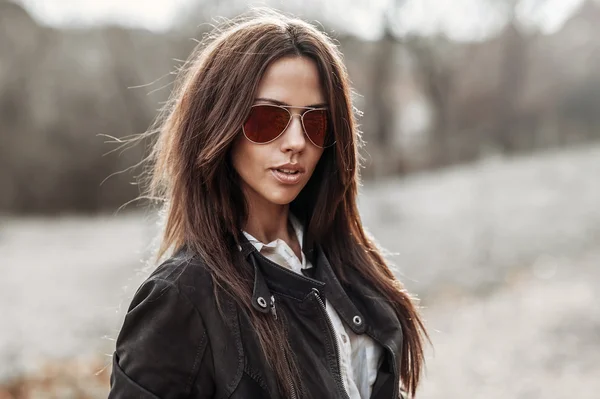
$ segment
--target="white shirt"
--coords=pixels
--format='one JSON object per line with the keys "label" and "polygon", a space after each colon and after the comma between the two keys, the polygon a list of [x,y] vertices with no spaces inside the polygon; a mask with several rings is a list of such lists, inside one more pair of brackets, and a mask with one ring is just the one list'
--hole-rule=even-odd
{"label": "white shirt", "polygon": [[[339,364],[343,385],[351,399],[365,399],[370,397],[372,389],[382,357],[383,349],[366,334],[356,334],[346,326],[330,303],[326,300],[326,310],[333,326],[335,335],[338,342],[340,364]],[[243,232],[248,239],[261,254],[276,263],[302,275],[302,269],[307,269],[313,266],[302,253],[302,260],[299,259],[285,241],[277,239],[267,244],[261,242],[245,231]],[[303,226],[290,214],[290,219],[295,231],[298,241],[302,246],[303,238]]]}

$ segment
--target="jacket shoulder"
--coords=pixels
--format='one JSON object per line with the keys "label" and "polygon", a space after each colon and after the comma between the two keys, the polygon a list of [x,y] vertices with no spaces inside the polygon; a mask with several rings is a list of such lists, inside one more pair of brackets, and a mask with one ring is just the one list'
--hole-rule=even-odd
{"label": "jacket shoulder", "polygon": [[205,294],[209,296],[214,296],[213,289],[213,281],[212,276],[205,263],[199,256],[184,250],[180,250],[158,265],[146,279],[142,284],[150,283],[159,281],[175,288],[181,293],[189,298],[193,298],[199,294]]}
{"label": "jacket shoulder", "polygon": [[[144,398],[163,398],[186,397],[195,389],[199,393],[198,397],[212,397],[214,384],[214,372],[207,328],[195,305],[178,287],[178,281],[175,277],[179,270],[165,262],[166,269],[154,273],[143,282],[135,293],[124,319],[123,324],[116,341],[111,378],[111,387],[109,398],[115,399],[135,397]],[[200,391],[195,386],[201,386]]]}

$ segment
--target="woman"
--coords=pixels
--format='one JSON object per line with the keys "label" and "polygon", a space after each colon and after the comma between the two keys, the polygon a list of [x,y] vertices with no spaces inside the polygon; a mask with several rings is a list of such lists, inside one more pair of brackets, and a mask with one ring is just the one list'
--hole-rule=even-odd
{"label": "woman", "polygon": [[402,388],[414,396],[422,369],[425,331],[414,305],[363,228],[356,203],[359,181],[358,146],[360,139],[353,116],[348,79],[339,51],[325,35],[305,22],[269,12],[226,26],[193,54],[167,109],[154,150],[151,189],[165,201],[166,227],[160,252],[166,259],[135,293],[116,343],[109,398],[398,398]]}

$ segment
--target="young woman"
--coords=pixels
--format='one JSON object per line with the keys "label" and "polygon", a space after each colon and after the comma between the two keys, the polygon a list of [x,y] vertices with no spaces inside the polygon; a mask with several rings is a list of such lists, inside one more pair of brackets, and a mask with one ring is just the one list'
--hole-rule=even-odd
{"label": "young woman", "polygon": [[160,252],[166,259],[141,285],[133,298],[116,343],[109,398],[399,398],[402,389],[414,397],[423,364],[424,327],[413,303],[362,226],[356,202],[359,179],[359,134],[355,124],[347,74],[338,49],[326,35],[307,23],[273,13],[263,13],[223,27],[193,54],[168,106],[153,153],[152,190],[165,201],[166,227]]}

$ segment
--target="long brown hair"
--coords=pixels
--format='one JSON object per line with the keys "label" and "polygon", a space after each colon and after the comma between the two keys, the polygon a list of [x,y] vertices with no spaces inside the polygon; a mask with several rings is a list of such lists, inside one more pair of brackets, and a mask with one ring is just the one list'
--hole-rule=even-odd
{"label": "long brown hair", "polygon": [[[400,320],[404,335],[400,373],[403,386],[414,397],[423,364],[423,345],[426,332],[412,300],[392,273],[374,241],[365,233],[357,207],[360,159],[358,149],[362,142],[355,121],[348,78],[341,54],[331,39],[313,26],[301,20],[263,9],[225,24],[201,41],[182,69],[172,95],[156,125],[159,135],[150,157],[151,173],[150,196],[163,200],[166,218],[159,257],[186,245],[201,257],[211,273],[216,290],[223,290],[234,298],[253,324],[265,355],[276,375],[281,393],[289,398],[292,388],[286,381],[292,380],[297,388],[301,384],[281,323],[254,310],[251,305],[252,279],[248,270],[235,266],[235,249],[248,215],[248,208],[239,184],[239,178],[230,161],[230,150],[252,105],[259,82],[267,67],[275,60],[288,56],[308,57],[316,62],[326,100],[329,105],[332,130],[337,144],[325,150],[310,181],[290,206],[291,211],[305,222],[305,244],[320,243],[339,278],[344,281],[343,265],[350,265],[392,304]],[[278,341],[281,345],[268,345]]]}

